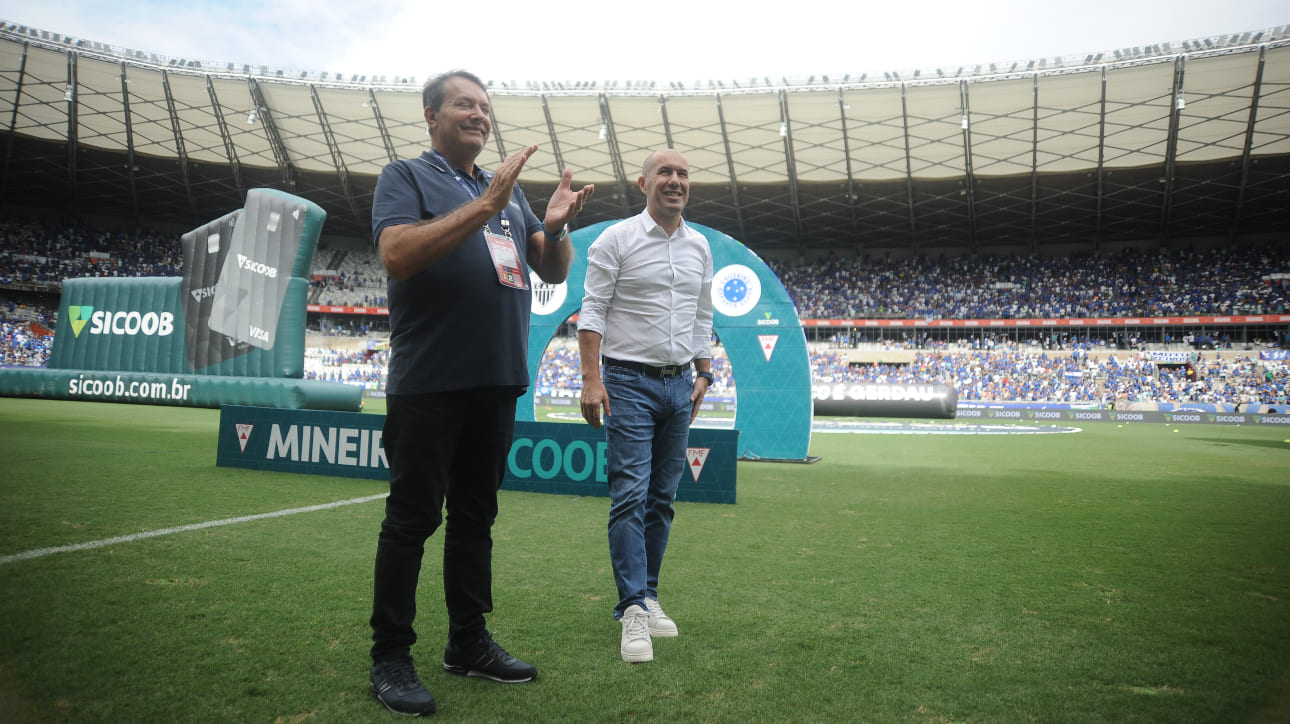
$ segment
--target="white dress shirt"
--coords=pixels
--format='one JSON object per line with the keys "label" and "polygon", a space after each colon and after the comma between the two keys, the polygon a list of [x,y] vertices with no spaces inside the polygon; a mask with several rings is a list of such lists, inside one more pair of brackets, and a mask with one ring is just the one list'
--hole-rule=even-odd
{"label": "white dress shirt", "polygon": [[714,261],[706,238],[683,222],[671,236],[644,210],[640,214],[607,227],[588,249],[584,299],[579,313],[578,330],[600,332],[602,356],[659,366],[683,364],[697,358],[712,358],[713,305],[711,295]]}

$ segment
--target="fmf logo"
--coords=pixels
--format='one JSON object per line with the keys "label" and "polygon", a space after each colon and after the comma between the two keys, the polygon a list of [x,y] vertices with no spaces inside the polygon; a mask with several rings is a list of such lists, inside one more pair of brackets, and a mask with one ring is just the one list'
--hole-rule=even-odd
{"label": "fmf logo", "polygon": [[157,313],[153,312],[141,313],[136,311],[124,312],[114,312],[96,309],[91,306],[69,305],[68,311],[74,337],[78,338],[82,330],[89,324],[89,333],[96,335],[106,334],[136,336],[141,334],[147,336],[168,336],[174,332],[174,315],[169,312]]}
{"label": "fmf logo", "polygon": [[241,423],[235,423],[235,427],[237,432],[237,437],[241,452],[245,452],[246,447],[253,429],[254,425]]}
{"label": "fmf logo", "polygon": [[687,462],[694,481],[697,484],[712,448],[703,448],[689,447],[687,450]]}

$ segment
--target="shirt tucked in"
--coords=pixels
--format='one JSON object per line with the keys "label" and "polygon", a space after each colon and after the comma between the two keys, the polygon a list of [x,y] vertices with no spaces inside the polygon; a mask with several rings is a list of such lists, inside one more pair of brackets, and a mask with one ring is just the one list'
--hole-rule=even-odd
{"label": "shirt tucked in", "polygon": [[696,358],[711,358],[713,310],[711,295],[713,261],[707,238],[683,222],[671,236],[645,211],[606,228],[587,251],[588,264],[578,328],[602,334],[601,353],[607,357],[661,366],[687,363]]}

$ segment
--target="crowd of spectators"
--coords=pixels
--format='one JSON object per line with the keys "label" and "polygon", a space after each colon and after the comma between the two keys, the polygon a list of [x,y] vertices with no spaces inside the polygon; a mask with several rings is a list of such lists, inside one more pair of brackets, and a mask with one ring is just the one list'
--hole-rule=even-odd
{"label": "crowd of spectators", "polygon": [[[1126,250],[1104,255],[1080,254],[1067,257],[1021,256],[908,257],[900,259],[825,257],[808,264],[768,260],[803,319],[1014,319],[1169,316],[1285,313],[1290,307],[1290,244],[1279,242],[1233,248]],[[374,250],[345,251],[345,263],[352,268],[339,278],[317,281],[319,304],[382,306],[385,281]]]}
{"label": "crowd of spectators", "polygon": [[[1290,242],[1265,243],[1208,249],[1127,249],[1107,254],[1084,253],[1061,257],[1031,255],[889,258],[828,256],[809,263],[768,262],[786,288],[802,319],[906,318],[911,319],[989,319],[1123,317],[1285,313],[1290,307]],[[107,230],[76,222],[51,222],[0,218],[0,283],[58,283],[65,278],[81,276],[153,276],[182,274],[179,236],[150,230]],[[322,305],[385,307],[385,277],[377,256],[370,246],[345,250],[320,249],[318,258],[336,259],[336,268],[316,275],[311,299]]]}
{"label": "crowd of spectators", "polygon": [[307,330],[334,337],[367,337],[382,334],[388,337],[388,318],[363,315],[319,315],[314,319],[307,321]]}
{"label": "crowd of spectators", "polygon": [[311,278],[311,298],[320,304],[339,306],[388,307],[387,278],[381,263],[373,248],[338,250],[333,254],[328,251],[320,251],[319,256],[330,253],[335,268],[317,271]]}
{"label": "crowd of spectators", "polygon": [[304,379],[338,382],[359,386],[369,390],[384,390],[389,354],[388,347],[373,350],[345,351],[318,347],[306,350]]}
{"label": "crowd of spectators", "polygon": [[[1086,338],[1072,338],[1069,354],[1056,354],[1035,345],[1019,345],[996,338],[987,344],[937,345],[935,349],[915,352],[909,364],[852,364],[845,352],[820,347],[810,353],[813,385],[845,383],[944,384],[953,386],[961,400],[1063,402],[1111,406],[1142,402],[1184,402],[1285,404],[1290,391],[1290,371],[1284,362],[1258,360],[1257,353],[1218,351],[1196,354],[1186,362],[1170,363],[1154,362],[1146,351],[1121,351],[1092,356],[1089,351],[1098,347]],[[576,394],[581,388],[577,347],[571,343],[555,343],[545,351],[534,388],[538,395]],[[737,392],[731,365],[719,346],[712,366],[716,378],[711,393],[719,397]]]}
{"label": "crowd of spectators", "polygon": [[0,301],[0,366],[44,367],[52,350],[54,322],[55,316],[52,310],[46,307],[28,307],[13,300]]}
{"label": "crowd of spectators", "polygon": [[1059,356],[1042,351],[1017,348],[990,350],[941,350],[915,353],[910,364],[852,365],[840,352],[824,351],[812,353],[813,382],[820,384],[846,383],[943,384],[952,386],[961,400],[1081,403],[1112,407],[1133,403],[1285,404],[1290,392],[1290,370],[1284,362],[1258,360],[1256,353],[1205,352],[1186,362],[1167,363],[1154,361],[1147,352],[1129,352],[1095,356],[1082,352]]}
{"label": "crowd of spectators", "polygon": [[96,228],[79,223],[29,221],[0,218],[0,284],[57,285],[65,278],[90,277],[176,276],[182,274],[182,255],[178,237],[149,230],[111,230]]}
{"label": "crowd of spectators", "polygon": [[1236,248],[1128,250],[1106,255],[1080,254],[1067,257],[1001,256],[884,259],[828,257],[804,264],[769,263],[784,285],[803,319],[925,318],[932,319],[1002,319],[1124,317],[1285,313],[1290,306],[1290,245],[1282,242]]}
{"label": "crowd of spectators", "polygon": [[369,284],[367,279],[348,278],[339,276],[314,277],[310,282],[311,291],[318,304],[333,306],[368,307],[388,307],[388,299],[385,293],[385,279],[381,278],[379,287]]}
{"label": "crowd of spectators", "polygon": [[[969,319],[1124,317],[1287,313],[1290,278],[1290,245],[1283,242],[1214,249],[1128,249],[1105,255],[866,258],[829,257],[802,264],[770,262],[804,319],[922,318]],[[1219,351],[1188,365],[1158,365],[1139,352],[1149,345],[1134,336],[1116,341],[1054,333],[1022,345],[1003,335],[985,335],[952,343],[919,332],[881,339],[881,347],[915,350],[914,361],[905,365],[849,365],[838,351],[812,353],[813,381],[943,383],[955,385],[961,399],[1089,402],[1110,405],[1119,402],[1284,402],[1287,389],[1285,363],[1263,363]],[[0,219],[0,284],[56,286],[64,278],[84,276],[176,276],[182,273],[178,236],[145,230],[105,230],[78,223]],[[312,300],[323,305],[384,307],[384,275],[371,248],[323,252],[337,267],[314,278]],[[0,350],[6,365],[44,366],[53,338],[38,332],[55,328],[53,307],[17,315],[0,307]],[[353,358],[313,349],[306,359],[309,377],[381,388],[386,352]],[[566,343],[549,348],[534,385],[539,394],[576,391],[579,385],[576,346]],[[311,319],[311,328],[333,336],[365,336],[380,326],[377,319],[324,315]],[[1162,341],[1200,349],[1231,349],[1230,338],[1203,335]],[[733,393],[731,369],[724,357],[714,359],[715,394]],[[833,347],[853,346],[857,341],[840,332]],[[1088,354],[1118,347],[1117,355]]]}

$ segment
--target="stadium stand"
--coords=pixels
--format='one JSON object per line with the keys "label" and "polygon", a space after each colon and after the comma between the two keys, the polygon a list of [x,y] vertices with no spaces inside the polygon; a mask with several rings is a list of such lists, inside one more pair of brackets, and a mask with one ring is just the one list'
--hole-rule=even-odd
{"label": "stadium stand", "polygon": [[905,318],[979,319],[1117,317],[1285,313],[1290,287],[1288,245],[1280,241],[1245,248],[1129,250],[1102,256],[1087,253],[1069,257],[999,256],[946,258],[866,259],[824,258],[810,264],[770,264],[793,297],[802,318],[844,319]]}
{"label": "stadium stand", "polygon": [[17,218],[0,218],[0,285],[55,292],[62,279],[77,277],[173,276],[182,273],[182,259],[177,235],[170,236],[151,230],[130,231],[95,228],[81,223],[59,222],[39,222]]}
{"label": "stadium stand", "polygon": [[[1229,248],[1132,250],[1106,255],[875,259],[822,258],[810,263],[771,262],[804,318],[844,319],[891,318],[983,319],[1285,313],[1290,282],[1290,247],[1283,241]],[[952,384],[964,400],[1056,401],[1105,405],[1146,402],[1285,405],[1290,389],[1290,371],[1284,361],[1258,359],[1260,350],[1285,349],[1284,329],[1233,340],[1230,329],[1148,336],[1138,330],[1117,336],[1036,331],[1023,337],[999,332],[975,332],[946,340],[911,331],[875,338],[835,331],[811,343],[813,382]],[[3,217],[0,222],[0,287],[45,295],[43,304],[6,301],[0,309],[0,345],[4,365],[41,367],[48,361],[53,338],[38,332],[55,328],[58,286],[63,278],[78,276],[165,276],[179,273],[179,237],[152,230],[125,231],[98,229],[80,222],[42,222]],[[305,378],[356,385],[375,392],[384,388],[383,316],[310,314],[309,330],[334,342],[309,344],[305,356]],[[315,272],[310,297],[323,306],[381,306],[384,302],[384,275],[373,249],[320,249],[319,262],[333,268]],[[576,344],[559,338],[547,350],[534,387],[537,395],[571,395],[580,389]],[[720,353],[714,361],[715,395],[736,395],[734,373]],[[1149,351],[1190,352],[1189,364],[1157,364],[1146,357]],[[340,349],[340,339],[375,339],[372,349]],[[874,361],[884,353],[905,352],[908,359],[897,362]]]}
{"label": "stadium stand", "polygon": [[[884,259],[827,257],[804,265],[768,260],[804,319],[862,319],[891,318],[984,319],[1159,316],[1176,315],[1282,314],[1290,307],[1290,245],[1284,242],[1269,242],[1241,248],[1128,250],[1109,255],[1082,254],[1068,257],[1005,256]],[[384,276],[374,250],[347,250],[344,267],[333,280],[315,280],[317,304],[344,306],[383,306]]]}
{"label": "stadium stand", "polygon": [[53,309],[44,306],[30,307],[13,300],[0,300],[0,366],[42,367],[46,365],[52,348],[54,322],[56,315]]}
{"label": "stadium stand", "polygon": [[311,302],[319,304],[341,306],[384,307],[388,304],[386,297],[386,276],[378,257],[372,250],[340,250],[333,258],[333,268],[315,271],[312,282]]}

